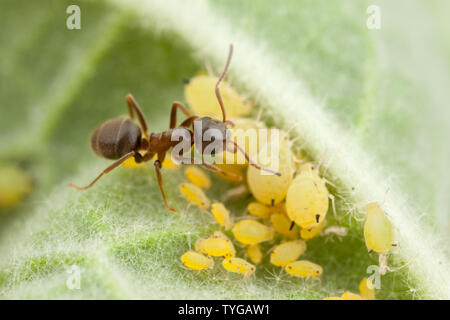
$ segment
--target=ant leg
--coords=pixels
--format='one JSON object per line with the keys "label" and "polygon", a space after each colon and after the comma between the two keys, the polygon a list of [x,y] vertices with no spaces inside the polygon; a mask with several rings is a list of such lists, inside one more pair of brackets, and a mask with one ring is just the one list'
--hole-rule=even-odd
{"label": "ant leg", "polygon": [[147,123],[142,111],[135,100],[131,94],[129,94],[125,97],[128,105],[129,113],[131,119],[134,119],[134,113],[135,111],[137,115],[143,131],[144,131],[144,134],[147,138],[148,134],[148,128]]}
{"label": "ant leg", "polygon": [[129,158],[134,156],[136,160],[136,162],[141,162],[141,160],[140,153],[138,157],[137,155],[139,154],[134,151],[131,151],[131,152],[123,156],[105,169],[89,184],[83,187],[78,186],[74,184],[70,183],[69,186],[72,187],[76,188],[78,190],[83,190],[87,189],[91,187],[105,174],[111,171],[117,167]]}
{"label": "ant leg", "polygon": [[206,169],[213,172],[219,173],[223,175],[231,178],[236,181],[242,181],[242,176],[238,175],[228,172],[225,171],[212,164],[204,163],[202,163],[201,166],[202,166]]}
{"label": "ant leg", "polygon": [[234,147],[232,150],[227,150],[234,153],[236,153],[238,149],[241,153],[242,153],[249,164],[259,170],[261,170],[274,174],[278,176],[281,176],[281,173],[271,169],[262,167],[255,163],[249,156],[235,141],[231,140],[227,140],[227,142],[233,143]]}
{"label": "ant leg", "polygon": [[177,212],[177,211],[169,206],[167,200],[163,187],[163,181],[161,171],[161,162],[160,160],[156,160],[154,163],[155,168],[158,182],[159,186],[163,199],[165,206],[167,210],[173,212]]}
{"label": "ant leg", "polygon": [[228,58],[224,69],[222,73],[215,86],[215,93],[221,109],[223,117],[223,123],[227,123],[226,117],[226,113],[222,98],[220,92],[219,85],[220,83],[223,79],[224,78],[230,64],[233,52],[233,44],[230,44],[230,46]]}
{"label": "ant leg", "polygon": [[199,116],[195,115],[193,115],[189,117],[183,121],[180,125],[180,127],[189,127],[195,120],[199,118]]}
{"label": "ant leg", "polygon": [[172,129],[176,127],[177,108],[178,108],[188,117],[190,117],[192,115],[190,111],[188,110],[186,106],[184,106],[181,102],[175,101],[172,103],[172,107],[170,117],[170,124],[169,128]]}

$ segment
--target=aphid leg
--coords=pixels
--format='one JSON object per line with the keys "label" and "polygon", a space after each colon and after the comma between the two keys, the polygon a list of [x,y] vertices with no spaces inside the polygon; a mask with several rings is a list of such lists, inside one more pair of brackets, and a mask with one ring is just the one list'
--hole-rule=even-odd
{"label": "aphid leg", "polygon": [[175,101],[172,104],[171,112],[170,117],[170,126],[169,126],[171,129],[176,127],[177,109],[178,108],[188,117],[190,117],[192,115],[190,111],[188,110],[186,106],[184,106],[181,102]]}
{"label": "aphid leg", "polygon": [[148,137],[148,128],[147,123],[142,111],[138,105],[134,98],[130,93],[126,97],[127,105],[128,103],[129,114],[131,119],[134,119],[134,112],[136,112],[138,118],[145,137]]}
{"label": "aphid leg", "polygon": [[335,184],[334,184],[328,180],[324,178],[321,179],[325,182],[325,183],[330,185],[335,188],[337,188]]}
{"label": "aphid leg", "polygon": [[91,187],[105,174],[111,171],[117,167],[129,158],[134,156],[136,161],[137,162],[141,162],[142,158],[140,154],[134,151],[131,151],[131,152],[123,156],[105,169],[89,184],[85,186],[81,187],[71,183],[67,185],[75,188],[78,190],[83,190],[87,189]]}
{"label": "aphid leg", "polygon": [[242,176],[232,173],[225,171],[212,164],[204,163],[204,162],[200,165],[202,166],[206,169],[213,172],[219,173],[228,177],[232,178],[237,181],[241,181],[242,180]]}
{"label": "aphid leg", "polygon": [[186,119],[180,124],[180,127],[189,127],[195,120],[199,118],[199,116],[195,115],[191,115],[193,116],[190,116]]}
{"label": "aphid leg", "polygon": [[334,195],[330,194],[328,196],[330,199],[332,204],[332,208],[335,220],[336,218],[337,220],[337,217],[335,205],[335,199]]}
{"label": "aphid leg", "polygon": [[238,149],[241,153],[242,153],[249,164],[259,170],[261,170],[274,174],[278,176],[281,176],[281,173],[271,169],[262,167],[255,163],[249,156],[235,141],[231,140],[227,140],[227,142],[233,143],[234,147],[233,149],[227,149],[229,152],[236,153]]}
{"label": "aphid leg", "polygon": [[178,212],[177,211],[169,206],[167,200],[163,187],[163,181],[161,171],[161,161],[165,160],[164,159],[160,160],[159,154],[158,156],[158,160],[155,161],[154,164],[157,177],[158,183],[163,199],[165,205],[168,211],[174,212]]}
{"label": "aphid leg", "polygon": [[222,98],[220,93],[219,86],[220,83],[223,79],[224,78],[227,71],[232,57],[233,50],[233,46],[231,43],[230,46],[228,58],[224,69],[215,86],[215,93],[222,111],[223,119],[224,124],[227,120],[226,119],[226,113]]}

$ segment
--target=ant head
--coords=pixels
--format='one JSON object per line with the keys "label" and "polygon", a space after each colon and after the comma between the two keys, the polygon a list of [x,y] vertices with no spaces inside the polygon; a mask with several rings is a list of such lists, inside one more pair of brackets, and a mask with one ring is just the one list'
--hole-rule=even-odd
{"label": "ant head", "polygon": [[[221,144],[222,150],[226,150],[226,146],[227,140],[231,139],[231,132],[227,129],[226,124],[219,120],[208,117],[203,117],[195,121],[201,121],[202,141],[202,149],[204,152],[209,145],[214,143],[215,146],[219,147]],[[215,155],[216,152],[216,148],[212,148],[211,155]]]}

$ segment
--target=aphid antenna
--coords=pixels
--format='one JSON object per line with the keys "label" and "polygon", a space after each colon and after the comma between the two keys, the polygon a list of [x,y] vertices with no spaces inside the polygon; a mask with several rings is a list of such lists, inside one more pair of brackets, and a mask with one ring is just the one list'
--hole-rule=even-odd
{"label": "aphid antenna", "polygon": [[[337,196],[343,200],[344,204],[345,206],[346,204],[346,211],[345,215],[350,215],[348,216],[354,219],[358,222],[363,222],[365,219],[365,213],[360,213],[364,211],[356,205],[357,204],[352,203],[345,198],[338,194],[335,196]],[[362,215],[364,217],[360,218],[359,218],[356,216],[358,213]]]}
{"label": "aphid antenna", "polygon": [[331,186],[336,189],[337,189],[337,186],[333,183],[327,179],[326,178],[322,178],[323,181],[327,184]]}
{"label": "aphid antenna", "polygon": [[209,59],[205,59],[204,64],[207,72],[209,76],[216,77],[216,76],[212,67],[211,63]]}
{"label": "aphid antenna", "polygon": [[188,239],[188,242],[189,250],[193,249],[192,248],[191,237],[191,233],[189,230],[186,234]]}
{"label": "aphid antenna", "polygon": [[263,107],[261,106],[260,105],[256,119],[257,122],[258,120],[258,123],[261,119],[263,111]]}
{"label": "aphid antenna", "polygon": [[386,201],[387,196],[390,190],[390,187],[388,186],[385,192],[382,203],[380,204],[383,205],[384,205]]}
{"label": "aphid antenna", "polygon": [[267,250],[263,256],[264,257],[268,256],[271,252],[273,252],[276,246],[275,244],[274,246],[273,246],[268,250]]}
{"label": "aphid antenna", "polygon": [[[299,123],[298,122],[294,122],[294,123],[289,124],[285,132],[285,134],[289,137],[294,129],[297,127],[298,127]],[[300,137],[297,137],[294,139],[298,139]],[[294,140],[291,140],[292,144]]]}
{"label": "aphid antenna", "polygon": [[[293,146],[297,141],[299,141],[303,138],[300,136],[299,136],[295,137],[296,138],[290,140],[290,142]],[[299,148],[300,150],[302,149],[300,148]]]}

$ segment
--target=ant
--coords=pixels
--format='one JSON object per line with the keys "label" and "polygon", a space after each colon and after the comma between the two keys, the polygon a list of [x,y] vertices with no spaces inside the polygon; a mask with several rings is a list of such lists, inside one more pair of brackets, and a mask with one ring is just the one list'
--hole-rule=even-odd
{"label": "ant", "polygon": [[[203,133],[209,129],[215,129],[221,131],[223,144],[228,151],[235,153],[239,150],[244,156],[249,164],[260,170],[264,170],[277,175],[281,177],[281,173],[258,166],[235,141],[227,139],[227,124],[233,125],[232,121],[227,121],[225,108],[220,92],[219,85],[225,76],[230,63],[234,46],[230,43],[229,55],[224,69],[215,86],[215,93],[222,111],[223,117],[222,121],[208,117],[201,117],[194,115],[180,102],[172,102],[169,130],[157,133],[148,133],[147,122],[142,111],[131,94],[126,96],[129,114],[129,118],[115,118],[106,121],[95,130],[91,137],[91,148],[98,156],[116,161],[105,169],[88,185],[81,187],[72,183],[68,185],[81,191],[90,188],[105,174],[116,168],[129,158],[134,157],[135,163],[150,161],[156,153],[157,158],[154,162],[159,187],[167,210],[174,212],[177,211],[169,206],[163,187],[163,181],[161,171],[161,165],[165,158],[167,151],[180,142],[172,140],[172,133],[177,129],[185,129],[194,138],[194,133],[188,128],[196,121],[201,121]],[[202,166],[209,170],[230,176],[235,175],[222,170],[215,165],[202,162]],[[177,109],[181,110],[187,118],[177,127],[176,122]],[[203,139],[202,134],[202,142],[203,147],[211,142]],[[134,121],[134,113],[136,113],[140,126]],[[226,144],[232,144],[232,150]],[[191,139],[191,147],[195,140]],[[138,151],[144,151],[143,155]],[[181,162],[186,159],[182,157]]]}

